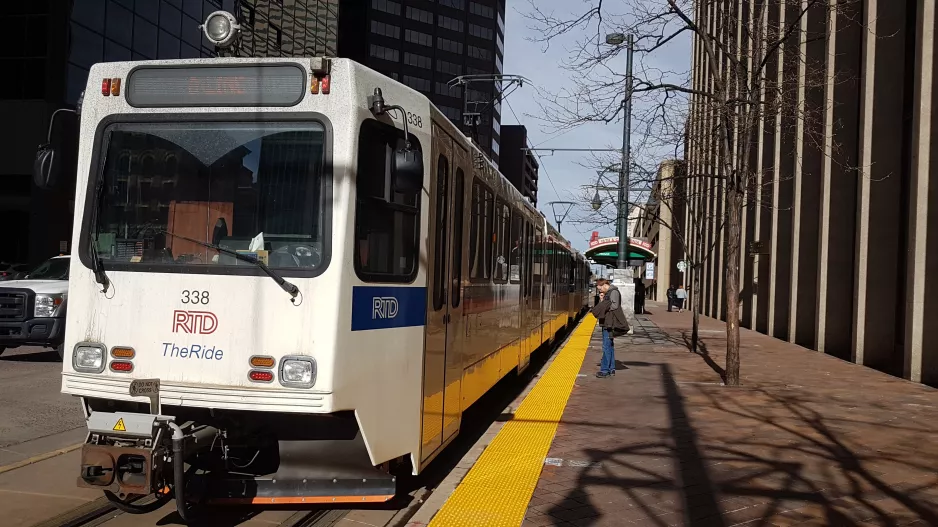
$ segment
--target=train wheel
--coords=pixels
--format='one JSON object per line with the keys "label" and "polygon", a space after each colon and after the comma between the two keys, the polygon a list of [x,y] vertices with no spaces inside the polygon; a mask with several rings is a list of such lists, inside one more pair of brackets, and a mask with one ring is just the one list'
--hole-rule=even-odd
{"label": "train wheel", "polygon": [[109,491],[103,491],[108,500],[119,509],[127,513],[134,514],[145,514],[156,510],[162,507],[172,499],[172,492],[167,488],[162,491],[149,496],[129,495],[122,499],[117,495]]}

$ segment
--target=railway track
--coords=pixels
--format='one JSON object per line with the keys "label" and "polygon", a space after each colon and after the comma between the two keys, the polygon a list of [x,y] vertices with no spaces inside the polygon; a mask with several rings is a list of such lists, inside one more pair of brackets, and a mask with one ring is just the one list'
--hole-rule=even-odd
{"label": "railway track", "polygon": [[[139,515],[128,514],[117,508],[103,497],[57,517],[42,522],[32,527],[94,527],[114,525],[137,525],[142,526],[161,525],[176,519],[173,502],[151,514]],[[296,511],[278,523],[268,520],[264,523],[285,527],[332,527],[353,510],[332,509],[328,510]],[[271,511],[219,511],[219,514],[211,516],[211,520],[205,520],[205,525],[218,525],[220,520],[222,524],[235,525],[263,516]],[[288,511],[279,511],[281,516]]]}

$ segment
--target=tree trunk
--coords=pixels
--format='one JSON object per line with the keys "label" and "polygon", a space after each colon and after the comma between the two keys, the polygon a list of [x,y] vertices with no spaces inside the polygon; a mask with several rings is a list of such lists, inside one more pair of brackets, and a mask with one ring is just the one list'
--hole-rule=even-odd
{"label": "tree trunk", "polygon": [[727,309],[726,332],[727,342],[726,349],[725,382],[729,387],[739,385],[740,378],[739,335],[739,289],[740,283],[738,266],[740,250],[742,195],[738,186],[735,185],[728,189],[727,198],[726,222],[727,236],[727,251],[726,282],[725,289],[727,301]]}

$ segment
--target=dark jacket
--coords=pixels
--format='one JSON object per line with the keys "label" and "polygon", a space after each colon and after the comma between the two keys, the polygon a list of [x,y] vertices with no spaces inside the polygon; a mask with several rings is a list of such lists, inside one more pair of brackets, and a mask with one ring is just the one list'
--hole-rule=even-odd
{"label": "dark jacket", "polygon": [[629,331],[630,328],[621,306],[621,294],[616,287],[611,286],[606,292],[603,300],[591,310],[592,314],[598,319],[600,324],[606,329],[612,330],[613,334],[623,334]]}

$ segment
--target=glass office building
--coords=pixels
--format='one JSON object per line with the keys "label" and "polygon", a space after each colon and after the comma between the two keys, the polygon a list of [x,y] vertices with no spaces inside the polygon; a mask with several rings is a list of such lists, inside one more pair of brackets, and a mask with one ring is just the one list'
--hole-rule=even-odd
{"label": "glass office building", "polygon": [[56,254],[69,251],[74,205],[74,189],[64,184],[62,189],[47,191],[34,187],[30,178],[35,147],[45,141],[48,119],[54,109],[75,105],[86,83],[89,69],[95,63],[112,61],[212,57],[216,53],[198,28],[210,12],[221,9],[237,14],[242,26],[242,37],[233,53],[238,56],[287,56],[336,55],[339,0],[31,0],[22,2],[7,2],[0,14],[4,30],[0,64],[8,81],[0,84],[0,142],[0,155],[5,161],[0,166],[0,225],[4,225],[4,243],[0,243],[0,262],[36,263]]}
{"label": "glass office building", "polygon": [[351,58],[424,93],[440,110],[463,130],[468,130],[463,122],[464,112],[478,113],[480,122],[474,138],[493,160],[498,162],[500,138],[501,105],[498,97],[500,87],[494,82],[474,83],[462,88],[451,88],[447,83],[455,77],[462,75],[490,75],[503,73],[505,0],[341,0],[338,56]]}
{"label": "glass office building", "polygon": [[243,32],[234,50],[235,56],[298,56],[335,55],[337,41],[338,13],[338,0],[74,0],[70,23],[71,47],[69,54],[67,102],[74,104],[87,79],[88,68],[95,63],[105,61],[194,58],[215,56],[215,49],[205,38],[199,26],[211,12],[221,9],[237,14]]}

